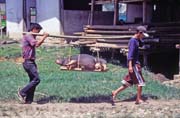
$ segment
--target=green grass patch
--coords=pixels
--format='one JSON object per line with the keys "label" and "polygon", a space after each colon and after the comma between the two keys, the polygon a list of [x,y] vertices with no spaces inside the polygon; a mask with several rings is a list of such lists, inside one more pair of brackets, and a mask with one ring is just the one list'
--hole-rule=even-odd
{"label": "green grass patch", "polygon": [[[105,72],[90,72],[74,71],[70,71],[60,70],[60,68],[56,63],[55,65],[55,60],[60,56],[64,56],[71,55],[79,53],[79,49],[75,48],[71,48],[71,50],[67,47],[63,47],[59,48],[55,47],[41,47],[37,49],[37,63],[41,80],[41,82],[38,86],[35,95],[35,99],[38,100],[54,102],[104,102],[109,101],[112,90],[117,89],[121,84],[121,80],[127,72],[127,69],[117,65],[108,64],[109,71]],[[29,79],[22,66],[22,64],[18,64],[9,59],[19,57],[21,54],[21,50],[20,45],[16,44],[17,45],[7,45],[0,48],[0,57],[8,58],[8,60],[2,61],[0,63],[0,84],[1,82],[0,91],[0,100],[18,100],[16,95],[18,87],[23,87],[28,83]],[[143,74],[146,80],[146,85],[143,89],[143,95],[148,97],[150,96],[159,99],[180,99],[180,94],[179,89],[174,88],[163,85],[159,82],[152,80],[151,75],[147,71],[143,71]],[[135,96],[136,92],[136,87],[132,87],[127,89],[118,95],[118,98],[122,100],[131,98],[131,97]]]}

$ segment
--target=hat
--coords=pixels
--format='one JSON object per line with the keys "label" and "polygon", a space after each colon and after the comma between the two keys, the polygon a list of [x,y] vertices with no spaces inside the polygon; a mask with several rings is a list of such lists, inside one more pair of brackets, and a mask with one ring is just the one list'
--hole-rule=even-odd
{"label": "hat", "polygon": [[142,26],[138,26],[136,29],[137,31],[143,33],[144,37],[149,37],[149,34],[146,33],[147,30],[146,27]]}

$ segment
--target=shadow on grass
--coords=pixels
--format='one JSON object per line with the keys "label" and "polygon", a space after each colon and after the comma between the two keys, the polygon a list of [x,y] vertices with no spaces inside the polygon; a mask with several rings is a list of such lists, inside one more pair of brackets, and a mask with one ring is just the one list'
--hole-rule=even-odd
{"label": "shadow on grass", "polygon": [[[112,101],[112,99],[110,95],[99,95],[97,96],[82,97],[76,98],[71,98],[69,102],[74,103],[102,103],[106,102],[107,103],[111,103]],[[153,95],[147,94],[143,94],[142,97],[143,100],[145,101],[149,99],[158,99],[158,97]],[[135,101],[136,99],[136,95],[133,95],[133,96],[127,99],[122,100],[121,102],[130,101]]]}
{"label": "shadow on grass", "polygon": [[109,95],[99,95],[95,96],[83,97],[75,98],[71,98],[69,102],[74,103],[105,103],[103,102],[110,103],[111,101],[111,96]]}
{"label": "shadow on grass", "polygon": [[[143,94],[142,96],[142,100],[146,101],[146,100],[150,99],[154,99],[155,100],[159,99],[158,96],[156,96],[149,94]],[[136,97],[138,96],[134,95],[133,96],[127,99],[121,100],[122,103],[123,101],[126,102],[136,101]]]}
{"label": "shadow on grass", "polygon": [[[112,103],[112,99],[110,95],[96,95],[98,96],[94,96],[84,97],[84,96],[77,98],[72,98],[68,101],[71,103]],[[45,97],[38,100],[37,103],[38,104],[42,104],[51,103],[61,101],[65,100],[64,99],[64,98],[57,96],[48,96],[50,97]],[[154,100],[158,99],[158,97],[150,94],[143,94],[142,97],[143,100],[145,101],[149,99],[156,99]],[[132,95],[132,97],[130,97],[130,98],[118,101],[115,102],[128,102],[135,101],[136,99],[136,95]]]}
{"label": "shadow on grass", "polygon": [[55,101],[59,101],[63,99],[62,97],[56,96],[51,96],[47,97],[44,97],[38,100],[37,99],[37,104],[42,104],[51,103]]}

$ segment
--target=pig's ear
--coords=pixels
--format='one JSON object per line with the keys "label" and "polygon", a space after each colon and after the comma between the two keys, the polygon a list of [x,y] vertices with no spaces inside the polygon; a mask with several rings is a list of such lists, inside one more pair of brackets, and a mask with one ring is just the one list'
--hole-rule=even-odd
{"label": "pig's ear", "polygon": [[60,65],[64,63],[63,62],[64,58],[63,58],[59,57],[61,58],[56,59],[56,63]]}

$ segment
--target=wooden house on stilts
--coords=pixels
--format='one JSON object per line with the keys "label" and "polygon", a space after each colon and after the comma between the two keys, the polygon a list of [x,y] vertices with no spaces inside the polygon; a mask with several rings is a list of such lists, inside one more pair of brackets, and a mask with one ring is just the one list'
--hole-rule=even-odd
{"label": "wooden house on stilts", "polygon": [[[88,24],[84,26],[83,32],[75,32],[74,34],[78,35],[89,36],[112,36],[112,39],[108,39],[104,38],[94,40],[90,39],[81,39],[75,42],[79,45],[81,45],[81,49],[82,53],[86,52],[93,47],[99,48],[102,53],[104,49],[106,52],[108,48],[112,54],[112,56],[117,55],[114,53],[126,53],[127,51],[128,41],[131,36],[135,33],[135,28],[139,25],[143,25],[147,27],[150,37],[144,40],[144,46],[140,49],[142,58],[143,65],[154,71],[158,73],[162,72],[170,78],[172,79],[174,74],[178,73],[178,69],[180,70],[178,65],[179,61],[179,50],[176,48],[180,41],[180,17],[178,14],[180,10],[180,0],[165,0],[167,1],[159,0],[91,0],[90,4],[91,8],[89,13]],[[102,12],[106,12],[108,11],[103,11],[103,7],[105,7],[110,4],[113,6],[113,14],[111,24],[104,24],[96,22],[98,12],[100,5],[102,8]],[[121,38],[113,38],[113,36],[118,36]],[[125,8],[122,8],[124,4]],[[156,67],[152,66],[156,65]]]}

